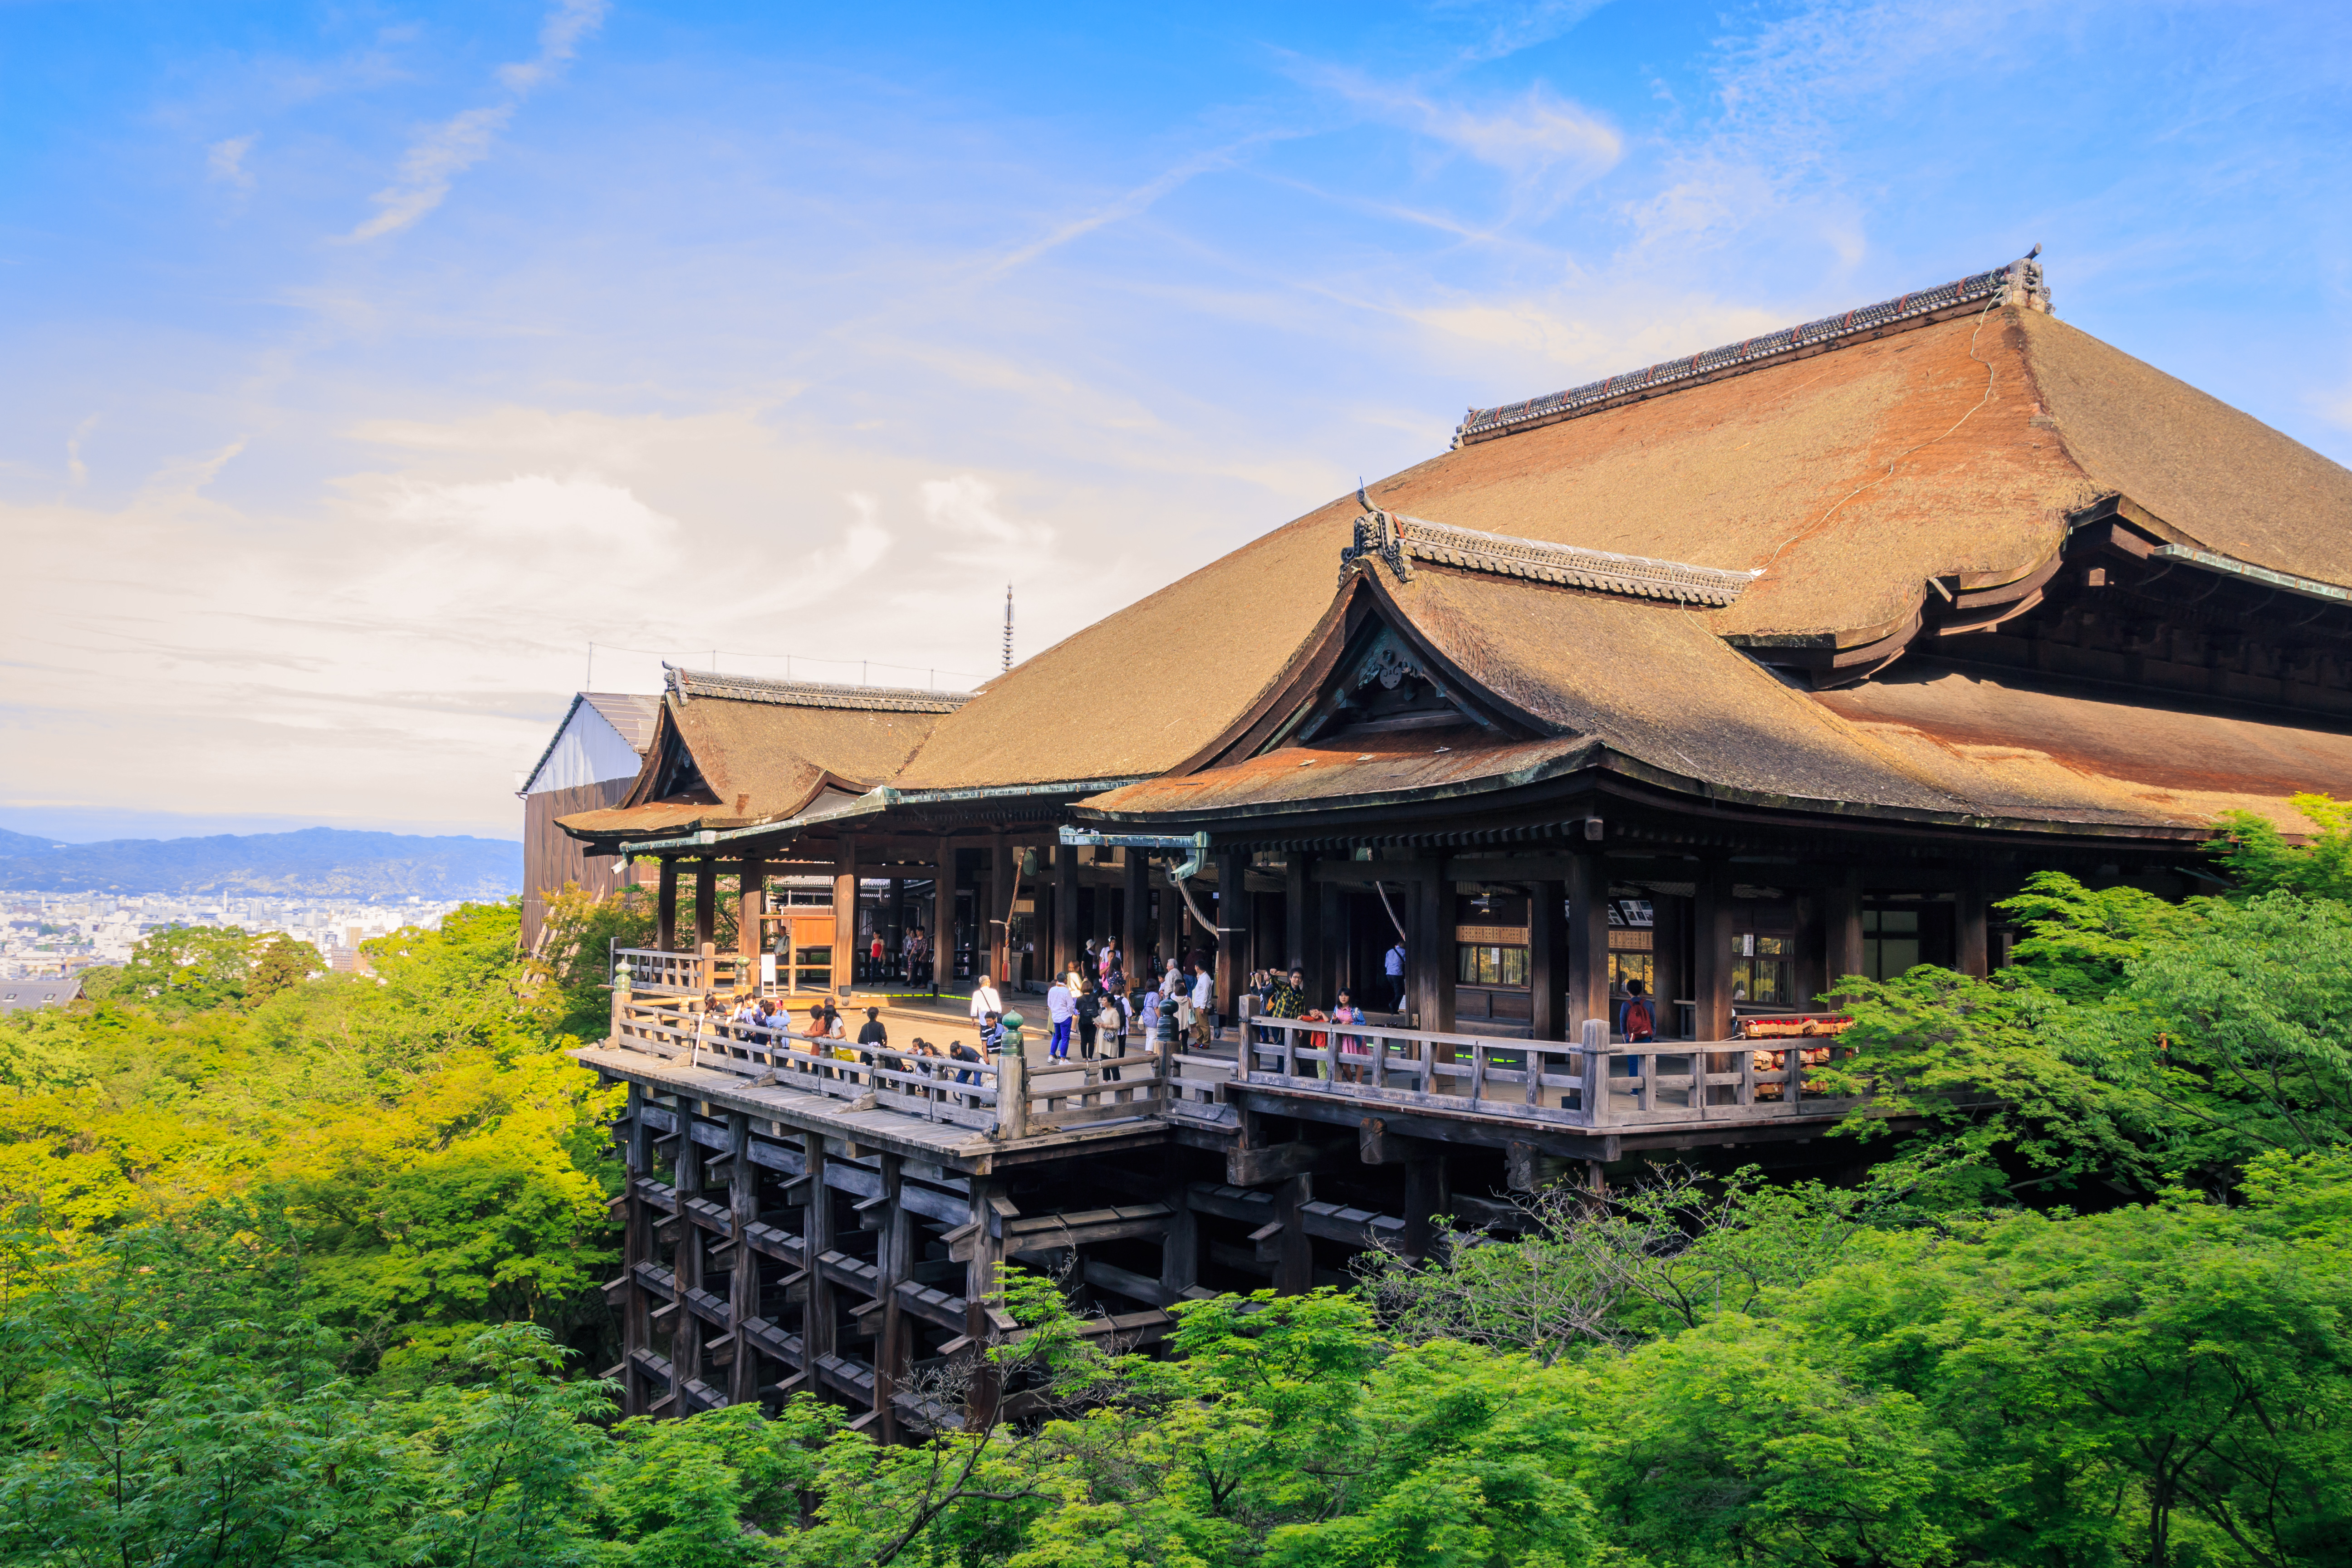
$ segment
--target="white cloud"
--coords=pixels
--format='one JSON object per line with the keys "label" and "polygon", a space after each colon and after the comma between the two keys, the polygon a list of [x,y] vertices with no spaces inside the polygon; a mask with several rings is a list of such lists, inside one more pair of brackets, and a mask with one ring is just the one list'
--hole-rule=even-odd
{"label": "white cloud", "polygon": [[606,0],[561,0],[544,19],[540,35],[540,52],[532,59],[499,66],[494,75],[509,95],[506,101],[467,109],[425,132],[404,154],[397,181],[371,198],[379,210],[344,237],[350,241],[366,241],[404,229],[438,206],[447,196],[457,177],[487,157],[498,134],[509,125],[522,100],[574,58],[581,40],[602,22]]}
{"label": "white cloud", "polygon": [[207,178],[240,191],[251,192],[256,183],[255,176],[245,165],[245,159],[258,141],[257,132],[213,142],[207,147]]}

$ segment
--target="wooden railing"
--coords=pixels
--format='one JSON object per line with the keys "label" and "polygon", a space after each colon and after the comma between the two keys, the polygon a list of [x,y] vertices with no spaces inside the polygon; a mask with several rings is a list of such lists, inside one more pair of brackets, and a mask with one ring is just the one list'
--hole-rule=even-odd
{"label": "wooden railing", "polygon": [[618,949],[614,953],[615,961],[625,961],[632,970],[632,991],[670,994],[703,995],[717,993],[733,994],[742,963],[737,953]]}
{"label": "wooden railing", "polygon": [[1063,1061],[1000,1057],[994,1061],[971,1062],[797,1036],[787,1029],[715,1019],[681,1002],[615,999],[612,1044],[684,1065],[733,1073],[758,1086],[772,1085],[845,1102],[845,1109],[880,1109],[990,1132],[1003,1139],[1026,1138],[1101,1123],[1157,1118],[1165,1110],[1171,1080],[1157,1055]]}
{"label": "wooden railing", "polygon": [[1804,1075],[1851,1051],[1829,1039],[1610,1044],[1601,1021],[1587,1021],[1580,1042],[1497,1040],[1471,1036],[1254,1016],[1243,1024],[1243,1079],[1461,1112],[1510,1115],[1593,1129],[1681,1122],[1753,1124],[1790,1118],[1843,1115],[1858,1101],[1827,1093]]}

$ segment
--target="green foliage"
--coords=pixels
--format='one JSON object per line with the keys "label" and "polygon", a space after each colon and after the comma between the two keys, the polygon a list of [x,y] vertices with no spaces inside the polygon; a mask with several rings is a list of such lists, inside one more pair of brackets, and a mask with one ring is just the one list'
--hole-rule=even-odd
{"label": "green foliage", "polygon": [[2249,894],[2282,892],[2341,900],[2352,900],[2352,802],[2338,802],[2322,794],[2296,794],[2290,803],[2317,829],[2302,847],[2289,843],[2277,826],[2266,818],[2242,811],[2225,815],[2216,839],[2209,845],[2242,890]]}
{"label": "green foliage", "polygon": [[543,995],[553,1030],[586,1038],[604,1034],[610,1013],[611,953],[617,950],[654,947],[657,919],[653,899],[634,884],[602,900],[587,895],[573,882],[549,896],[538,950],[528,961],[529,980]]}
{"label": "green foliage", "polygon": [[180,1014],[242,1005],[251,992],[258,939],[238,928],[172,926],[159,929],[139,942],[125,965],[89,972],[84,978],[85,994],[96,999],[139,1003],[163,1014]]}
{"label": "green foliage", "polygon": [[2190,911],[2142,890],[2122,886],[2094,891],[2063,873],[2042,872],[2031,876],[2021,894],[2000,902],[1998,908],[2023,924],[2028,933],[2012,950],[2011,975],[2030,981],[2036,990],[2073,1002],[2093,1001],[2110,994],[2124,983],[2130,966],[2155,945],[2179,936],[2196,918]]}

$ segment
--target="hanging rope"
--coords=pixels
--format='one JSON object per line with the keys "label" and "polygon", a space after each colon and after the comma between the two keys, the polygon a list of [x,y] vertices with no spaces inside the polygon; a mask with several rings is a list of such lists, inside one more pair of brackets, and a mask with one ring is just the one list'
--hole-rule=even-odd
{"label": "hanging rope", "polygon": [[1227,934],[1231,929],[1215,925],[1207,918],[1194,900],[1190,888],[1190,879],[1179,879],[1171,877],[1171,881],[1177,889],[1197,924],[1209,932],[1219,935]]}
{"label": "hanging rope", "polygon": [[1400,944],[1407,944],[1408,941],[1404,929],[1399,921],[1386,893],[1384,884],[1375,879],[1373,885],[1380,897],[1384,910],[1396,931]]}

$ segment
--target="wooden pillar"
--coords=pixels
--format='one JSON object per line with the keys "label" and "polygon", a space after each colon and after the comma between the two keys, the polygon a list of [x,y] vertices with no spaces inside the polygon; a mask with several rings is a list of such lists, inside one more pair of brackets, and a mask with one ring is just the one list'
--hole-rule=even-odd
{"label": "wooden pillar", "polygon": [[1078,965],[1079,938],[1077,927],[1078,900],[1077,850],[1074,846],[1055,845],[1051,849],[1053,859],[1052,934],[1050,958],[1045,975],[1055,978]]}
{"label": "wooden pillar", "polygon": [[1423,864],[1410,894],[1413,914],[1409,925],[1408,973],[1418,1028],[1427,1032],[1450,1033],[1454,1026],[1454,999],[1458,962],[1454,935],[1454,893],[1448,859],[1441,853]]}
{"label": "wooden pillar", "polygon": [[1160,1306],[1165,1307],[1185,1299],[1185,1293],[1198,1283],[1199,1252],[1197,1217],[1189,1204],[1189,1183],[1182,1148],[1171,1146],[1163,1152],[1163,1200],[1171,1214],[1163,1237],[1160,1279]]}
{"label": "wooden pillar", "polygon": [[1861,973],[1864,967],[1861,873],[1857,867],[1848,866],[1839,879],[1825,890],[1822,900],[1823,948],[1823,989],[1833,992],[1843,976]]}
{"label": "wooden pillar", "polygon": [[1405,1164],[1404,1232],[1402,1246],[1407,1257],[1418,1259],[1429,1256],[1438,1231],[1432,1217],[1447,1215],[1451,1207],[1447,1163],[1443,1153],[1410,1158]]}
{"label": "wooden pillar", "polygon": [[728,1400],[730,1405],[756,1404],[761,1396],[760,1355],[745,1325],[760,1314],[760,1258],[748,1243],[748,1229],[760,1220],[756,1189],[761,1175],[750,1158],[751,1136],[750,1120],[744,1113],[730,1112],[728,1119],[730,1158],[728,1173],[731,1234],[730,1307],[732,1350],[728,1379]]}
{"label": "wooden pillar", "polygon": [[677,865],[674,858],[663,858],[659,864],[656,947],[666,952],[677,952]]}
{"label": "wooden pillar", "polygon": [[898,1285],[913,1277],[915,1218],[902,1205],[902,1157],[885,1152],[878,1157],[885,1205],[877,1258],[877,1292],[885,1306],[874,1352],[875,1374],[873,1405],[883,1443],[896,1441],[898,1419],[892,1396],[908,1371],[912,1339],[911,1325],[905,1320],[898,1296]]}
{"label": "wooden pillar", "polygon": [[1964,873],[1956,893],[1954,914],[1955,970],[1961,974],[1983,977],[1989,973],[1988,899],[1984,878],[1974,867]]}
{"label": "wooden pillar", "polygon": [[993,1369],[980,1348],[994,1341],[995,1333],[986,1310],[1000,1295],[1003,1243],[993,1228],[998,1223],[991,1200],[1004,1194],[1005,1181],[1003,1177],[975,1175],[970,1178],[968,1220],[972,1227],[964,1295],[967,1302],[965,1335],[974,1347],[966,1352],[974,1368],[967,1391],[963,1431],[968,1434],[989,1430],[995,1419],[998,1391]]}
{"label": "wooden pillar", "polygon": [[833,988],[836,996],[845,1000],[853,995],[858,943],[858,887],[856,838],[845,835],[836,844],[833,893],[834,904]]}
{"label": "wooden pillar", "polygon": [[1693,989],[1696,1038],[1704,1042],[1730,1038],[1732,1026],[1730,955],[1732,886],[1727,863],[1714,859],[1701,864],[1693,903],[1692,939],[1694,963]]}
{"label": "wooden pillar", "polygon": [[1312,879],[1313,857],[1307,851],[1294,849],[1287,852],[1285,894],[1285,966],[1306,973],[1309,996],[1327,995],[1328,977],[1322,973],[1324,957],[1320,926],[1323,908],[1318,885]]}
{"label": "wooden pillar", "polygon": [[[1324,880],[1312,885],[1317,905],[1317,949],[1311,956],[1317,967],[1310,971],[1310,997],[1321,998],[1315,1005],[1336,1005],[1339,991],[1348,990],[1358,1007],[1366,1007],[1368,1001],[1353,971],[1351,939],[1345,886]],[[1382,997],[1371,1005],[1384,1010],[1388,999]]]}
{"label": "wooden pillar", "polygon": [[1218,882],[1213,921],[1223,929],[1218,935],[1215,954],[1214,998],[1222,1019],[1239,1017],[1241,995],[1248,989],[1249,975],[1251,902],[1245,880],[1252,856],[1246,849],[1220,850],[1215,857]]}
{"label": "wooden pillar", "polygon": [[686,1384],[700,1379],[705,1326],[688,1303],[688,1295],[702,1289],[705,1244],[702,1229],[685,1211],[686,1200],[699,1195],[703,1185],[701,1148],[692,1136],[695,1101],[681,1098],[677,1106],[679,1145],[675,1165],[676,1193],[678,1200],[677,1239],[673,1259],[674,1325],[670,1356],[673,1376],[673,1414],[681,1416],[692,1414],[696,1408],[685,1394]]}
{"label": "wooden pillar", "polygon": [[631,1081],[626,1091],[628,1122],[625,1158],[626,1187],[624,1209],[624,1267],[626,1288],[623,1294],[622,1348],[623,1414],[627,1416],[646,1414],[653,1401],[647,1396],[646,1372],[637,1360],[637,1352],[651,1352],[650,1306],[636,1273],[639,1264],[655,1261],[654,1212],[638,1187],[652,1176],[652,1136],[645,1119],[648,1100],[642,1086]]}
{"label": "wooden pillar", "polygon": [[715,937],[716,890],[717,874],[715,863],[706,859],[695,865],[695,951],[708,954]]}
{"label": "wooden pillar", "polygon": [[1311,1239],[1306,1229],[1303,1205],[1312,1200],[1312,1176],[1302,1173],[1284,1180],[1276,1190],[1276,1211],[1282,1226],[1279,1241],[1279,1256],[1273,1287],[1279,1295],[1304,1295],[1313,1289],[1313,1259]]}
{"label": "wooden pillar", "polygon": [[[954,926],[957,892],[957,852],[942,838],[935,857],[938,866],[934,879],[933,909],[930,920],[931,979],[934,994],[953,989],[956,941]],[[975,953],[975,963],[984,964],[984,940]]]}
{"label": "wooden pillar", "polygon": [[[906,909],[906,879],[894,877],[888,883],[888,896],[890,913],[890,932],[887,939],[886,969],[899,963],[904,952],[907,930]],[[910,973],[904,977],[909,984],[918,978]]]}
{"label": "wooden pillar", "polygon": [[1150,896],[1149,851],[1131,847],[1123,852],[1123,897],[1120,943],[1124,970],[1131,979],[1140,980],[1148,972],[1143,957]]}
{"label": "wooden pillar", "polygon": [[980,928],[975,936],[975,952],[985,955],[981,963],[1003,991],[1013,989],[1012,917],[1018,869],[1006,835],[993,835],[991,846],[988,882],[978,910]]}
{"label": "wooden pillar", "polygon": [[749,989],[757,987],[766,907],[767,863],[763,858],[754,855],[746,857],[739,879],[739,986]]}
{"label": "wooden pillar", "polygon": [[1164,963],[1171,966],[1180,963],[1182,957],[1182,926],[1183,917],[1181,895],[1163,873],[1155,890],[1158,900],[1159,952]]}
{"label": "wooden pillar", "polygon": [[1566,881],[1539,880],[1530,884],[1530,926],[1531,1038],[1561,1041],[1574,1037],[1582,1021],[1572,1015],[1569,1003],[1570,968],[1568,931],[1562,907],[1569,896]]}
{"label": "wooden pillar", "polygon": [[822,1132],[812,1131],[803,1133],[804,1173],[809,1185],[804,1200],[802,1234],[806,1300],[802,1326],[803,1349],[812,1387],[818,1382],[814,1370],[817,1357],[837,1352],[837,1311],[834,1286],[818,1265],[822,1254],[834,1250],[833,1202],[825,1180],[826,1154]]}
{"label": "wooden pillar", "polygon": [[1570,1034],[1580,1035],[1584,1021],[1599,1017],[1612,1032],[1615,1026],[1609,990],[1607,896],[1608,884],[1605,862],[1598,851],[1577,850],[1569,855],[1566,934]]}

